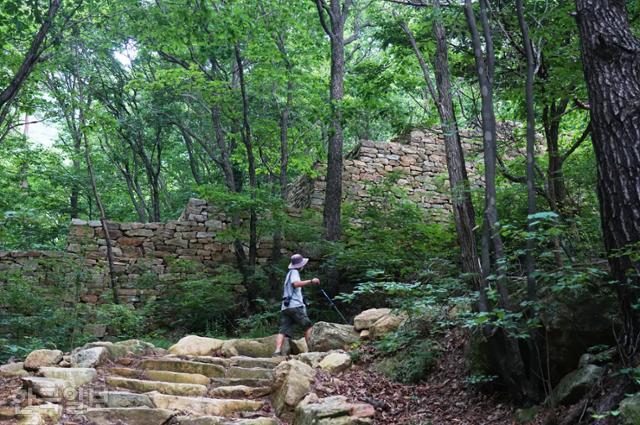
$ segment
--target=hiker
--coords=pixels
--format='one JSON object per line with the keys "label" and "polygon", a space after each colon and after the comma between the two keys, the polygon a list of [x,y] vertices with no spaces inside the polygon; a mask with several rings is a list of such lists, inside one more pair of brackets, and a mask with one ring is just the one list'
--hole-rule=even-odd
{"label": "hiker", "polygon": [[276,340],[276,348],[272,356],[282,356],[282,346],[286,337],[293,338],[293,326],[296,324],[300,325],[305,331],[305,338],[308,343],[310,333],[312,327],[312,323],[307,315],[302,293],[301,287],[314,284],[319,285],[320,281],[317,277],[310,280],[301,280],[299,273],[307,263],[309,259],[299,254],[294,254],[288,267],[289,271],[285,279],[284,284],[280,318],[280,326],[279,333]]}

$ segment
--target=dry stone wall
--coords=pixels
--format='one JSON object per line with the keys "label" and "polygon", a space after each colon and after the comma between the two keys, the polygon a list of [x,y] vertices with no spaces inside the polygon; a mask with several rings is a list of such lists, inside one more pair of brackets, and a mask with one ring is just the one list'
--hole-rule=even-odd
{"label": "dry stone wall", "polygon": [[[214,273],[220,265],[236,263],[233,247],[225,233],[230,225],[229,219],[213,206],[201,199],[191,199],[179,219],[161,223],[127,223],[109,222],[108,226],[113,249],[120,298],[123,303],[139,306],[148,299],[162,294],[163,289],[196,273]],[[392,172],[401,173],[397,183],[407,189],[408,195],[438,219],[445,220],[451,211],[446,164],[443,142],[435,133],[424,130],[415,130],[393,141],[377,143],[364,141],[344,159],[344,193],[346,200],[365,204],[369,199],[368,186],[379,182]],[[106,263],[106,240],[100,222],[73,219],[70,225],[66,252],[0,252],[0,285],[8,273],[18,273],[36,283],[45,285],[54,280],[72,282],[80,276],[82,283],[81,302],[95,304],[110,298],[109,279]],[[323,205],[325,184],[323,171],[316,179],[304,175],[289,188],[289,202],[292,207],[321,209]],[[474,159],[479,151],[479,144],[469,141],[464,143],[469,174],[473,185],[482,185]],[[260,241],[258,249],[258,262],[265,263],[271,255],[272,245],[271,238]]]}
{"label": "dry stone wall", "polygon": [[[405,188],[410,198],[437,219],[444,220],[449,218],[451,210],[450,194],[443,140],[438,134],[427,130],[415,129],[407,134],[389,142],[381,142],[363,141],[345,157],[343,172],[343,193],[345,200],[362,204],[370,200],[368,188],[380,182],[391,173],[399,173],[397,184]],[[326,184],[324,172],[319,172],[318,177],[314,179],[308,176],[301,177],[289,191],[289,203],[299,208],[309,207],[320,210],[323,208]],[[482,187],[482,180],[478,168],[478,158],[482,145],[470,134],[465,134],[463,148],[467,158],[467,167],[472,187]]]}

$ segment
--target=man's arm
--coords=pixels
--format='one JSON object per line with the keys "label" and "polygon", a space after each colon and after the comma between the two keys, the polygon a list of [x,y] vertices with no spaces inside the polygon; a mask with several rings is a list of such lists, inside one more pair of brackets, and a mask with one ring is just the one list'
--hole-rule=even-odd
{"label": "man's arm", "polygon": [[294,282],[291,284],[295,287],[301,287],[314,284],[320,284],[320,280],[318,278],[314,278],[310,280],[305,280]]}

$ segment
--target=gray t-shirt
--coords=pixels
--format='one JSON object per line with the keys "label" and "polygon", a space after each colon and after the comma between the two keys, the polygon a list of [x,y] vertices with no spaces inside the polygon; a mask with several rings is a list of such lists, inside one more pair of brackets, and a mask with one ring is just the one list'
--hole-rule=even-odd
{"label": "gray t-shirt", "polygon": [[284,300],[281,306],[281,310],[284,310],[288,308],[305,307],[301,287],[294,287],[293,283],[301,281],[300,275],[298,269],[293,269],[288,272],[284,282],[283,297],[291,296],[291,300],[288,307],[284,305]]}

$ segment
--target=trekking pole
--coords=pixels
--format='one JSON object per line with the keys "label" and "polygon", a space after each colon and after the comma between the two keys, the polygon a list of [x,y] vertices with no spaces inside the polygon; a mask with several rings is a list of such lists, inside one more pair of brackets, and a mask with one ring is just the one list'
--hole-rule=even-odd
{"label": "trekking pole", "polygon": [[325,289],[320,288],[320,290],[330,304],[336,311],[340,316],[346,324],[350,324],[349,323],[345,317],[341,312],[333,301],[329,296],[324,290]]}

